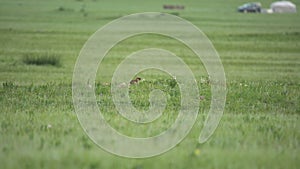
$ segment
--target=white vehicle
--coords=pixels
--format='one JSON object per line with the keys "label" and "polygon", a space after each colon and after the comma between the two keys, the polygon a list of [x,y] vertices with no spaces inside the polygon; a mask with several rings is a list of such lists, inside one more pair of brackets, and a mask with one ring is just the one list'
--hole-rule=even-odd
{"label": "white vehicle", "polygon": [[275,13],[295,13],[297,12],[296,7],[296,5],[291,2],[287,1],[277,1],[279,2],[275,2],[270,5],[272,6],[270,6],[274,14]]}

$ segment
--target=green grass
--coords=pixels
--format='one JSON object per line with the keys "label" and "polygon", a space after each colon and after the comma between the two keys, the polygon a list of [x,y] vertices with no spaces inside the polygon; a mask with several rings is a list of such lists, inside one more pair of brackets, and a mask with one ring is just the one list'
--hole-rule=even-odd
{"label": "green grass", "polygon": [[60,59],[58,55],[54,54],[47,53],[43,54],[39,54],[29,53],[30,54],[25,54],[23,57],[23,62],[28,65],[48,65],[57,66],[61,66]]}
{"label": "green grass", "polygon": [[[226,1],[217,0],[213,1],[141,1],[137,0],[129,1],[71,0],[60,1],[14,0],[0,0],[0,134],[0,158],[1,168],[120,168],[136,169],[167,168],[177,169],[188,168],[220,168],[237,169],[270,168],[279,169],[283,168],[296,169],[300,167],[300,103],[300,57],[300,14],[236,14],[236,7],[247,1],[232,0]],[[197,141],[210,105],[211,96],[207,73],[201,63],[190,50],[174,39],[149,34],[130,38],[123,41],[111,50],[101,64],[97,74],[95,92],[99,107],[107,121],[120,132],[132,136],[150,136],[162,132],[172,124],[178,113],[180,98],[179,86],[173,86],[171,79],[164,74],[153,71],[146,71],[139,74],[146,81],[130,87],[130,96],[135,107],[141,110],[148,110],[148,95],[153,88],[163,89],[168,98],[167,107],[160,119],[147,125],[138,125],[125,120],[117,112],[111,98],[109,83],[114,70],[123,59],[134,51],[150,47],[159,47],[171,51],[179,56],[189,65],[198,81],[200,94],[206,98],[200,101],[199,116],[190,134],[172,150],[159,156],[145,159],[129,159],[116,156],[102,150],[89,139],[80,126],[75,113],[72,100],[72,78],[74,65],[81,48],[88,38],[101,26],[121,16],[133,13],[146,11],[157,11],[173,13],[188,20],[200,28],[210,39],[219,53],[226,73],[228,93],[224,115],[216,131],[210,140],[204,144],[199,144]],[[183,4],[187,8],[182,11],[166,11],[161,8],[165,4]],[[261,3],[266,9],[272,1],[268,0]],[[35,64],[25,64],[23,59],[31,61]],[[200,150],[200,155],[195,154],[195,150]],[[293,1],[299,6],[299,2]]]}

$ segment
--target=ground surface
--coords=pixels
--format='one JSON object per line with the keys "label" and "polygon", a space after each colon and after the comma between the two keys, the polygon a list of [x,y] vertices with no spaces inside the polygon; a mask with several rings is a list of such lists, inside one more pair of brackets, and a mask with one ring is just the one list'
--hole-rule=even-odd
{"label": "ground surface", "polygon": [[[226,1],[219,0],[191,1],[144,1],[136,0],[128,2],[123,1],[77,0],[54,1],[23,0],[0,0],[0,120],[0,158],[1,168],[118,168],[139,169],[162,168],[224,168],[233,169],[250,168],[284,168],[295,169],[300,167],[300,101],[300,18],[299,14],[240,14],[236,12],[236,7],[247,1],[230,0]],[[152,35],[139,36],[123,42],[109,53],[110,57],[104,61],[103,66],[99,71],[96,82],[96,93],[99,105],[105,117],[117,130],[128,135],[136,136],[155,135],[169,126],[176,118],[180,94],[177,86],[170,88],[173,82],[162,75],[155,76],[154,72],[146,72],[140,75],[147,80],[139,85],[131,87],[131,97],[135,106],[140,109],[148,109],[148,94],[153,86],[164,90],[170,97],[167,108],[160,120],[150,126],[138,127],[118,116],[111,100],[109,87],[106,83],[110,82],[109,76],[124,56],[138,49],[149,47],[163,47],[181,56],[189,65],[197,78],[201,93],[205,98],[201,103],[198,119],[191,132],[180,144],[170,151],[157,157],[142,159],[128,159],[116,156],[99,149],[85,134],[80,126],[73,108],[71,87],[73,68],[80,50],[88,38],[101,26],[121,16],[133,13],[155,11],[172,13],[188,20],[200,28],[210,39],[219,53],[225,69],[228,91],[225,112],[220,124],[212,138],[204,144],[198,144],[197,140],[208,110],[211,96],[207,75],[200,62],[187,50],[178,50],[179,43],[172,40]],[[31,56],[42,57],[46,55],[58,59],[59,64],[49,65],[32,65],[25,61]],[[187,8],[182,11],[166,11],[161,8],[165,4],[183,4]],[[267,8],[272,1],[268,0],[261,4]]]}

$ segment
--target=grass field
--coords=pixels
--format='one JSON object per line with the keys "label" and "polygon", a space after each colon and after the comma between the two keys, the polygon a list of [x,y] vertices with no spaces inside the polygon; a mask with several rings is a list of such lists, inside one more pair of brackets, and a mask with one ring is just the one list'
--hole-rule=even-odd
{"label": "grass field", "polygon": [[[163,1],[148,1],[134,0],[130,1],[114,0],[104,2],[99,0],[25,0],[0,0],[0,152],[0,168],[6,169],[13,168],[83,168],[87,169],[106,168],[144,169],[161,168],[183,169],[187,168],[260,169],[296,169],[300,168],[300,33],[300,14],[241,14],[236,12],[236,7],[248,1],[238,0]],[[139,126],[123,119],[118,115],[112,102],[109,84],[112,72],[125,56],[139,49],[151,47],[159,47],[174,52],[189,65],[198,81],[200,92],[206,98],[201,101],[198,119],[189,135],[172,150],[156,157],[141,159],[130,159],[116,156],[102,150],[90,140],[81,127],[77,119],[72,100],[72,78],[74,66],[80,50],[89,37],[102,26],[111,21],[125,15],[138,12],[165,12],[177,15],[195,24],[208,36],[219,53],[226,73],[228,93],[224,115],[215,133],[209,141],[203,144],[198,144],[198,138],[209,108],[211,92],[207,74],[200,61],[187,49],[182,49],[182,44],[174,40],[154,35],[145,35],[129,38],[111,50],[98,72],[96,82],[96,92],[99,106],[108,122],[119,131],[127,135],[136,136],[145,136],[156,135],[169,127],[176,118],[180,96],[178,86],[170,87],[170,77],[152,72],[145,72],[138,75],[146,79],[143,83],[130,88],[133,104],[139,109],[148,109],[148,94],[153,87],[164,90],[169,96],[167,107],[161,118],[157,121],[148,125]],[[183,4],[187,9],[180,11],[162,10],[164,4]],[[272,0],[262,1],[263,6],[268,8]],[[294,1],[299,7],[300,2]]]}

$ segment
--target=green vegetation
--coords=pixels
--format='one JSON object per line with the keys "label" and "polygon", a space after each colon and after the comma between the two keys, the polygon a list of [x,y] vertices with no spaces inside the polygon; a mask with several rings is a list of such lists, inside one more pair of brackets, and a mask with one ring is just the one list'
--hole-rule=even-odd
{"label": "green vegetation", "polygon": [[40,55],[34,54],[25,54],[23,58],[23,62],[26,64],[31,65],[45,65],[60,66],[60,60],[59,56],[58,56],[54,54],[47,53],[45,54]]}
{"label": "green vegetation", "polygon": [[[300,93],[300,19],[299,14],[241,14],[236,12],[236,7],[247,1],[230,0],[177,1],[146,1],[134,0],[130,1],[70,0],[61,1],[15,0],[0,0],[0,143],[0,158],[1,168],[90,168],[120,168],[135,169],[168,168],[176,169],[189,168],[217,168],[240,169],[266,168],[279,169],[283,168],[296,169],[300,167]],[[188,20],[200,28],[210,39],[219,53],[225,69],[228,91],[225,112],[218,128],[210,140],[204,144],[198,144],[198,138],[210,105],[210,87],[205,69],[189,49],[173,39],[150,34],[129,38],[119,44],[110,51],[99,67],[95,84],[96,88],[97,103],[104,116],[111,125],[123,134],[134,136],[149,136],[158,134],[170,126],[176,118],[180,96],[178,86],[173,84],[171,77],[156,71],[146,71],[139,74],[145,81],[130,87],[130,98],[137,109],[146,110],[149,106],[148,95],[153,88],[162,89],[168,97],[167,107],[161,118],[150,124],[140,126],[126,120],[118,115],[111,98],[109,83],[113,72],[124,57],[139,49],[158,47],[171,51],[179,56],[189,65],[198,81],[201,96],[199,116],[190,134],[172,150],[159,156],[145,159],[129,159],[116,156],[102,150],[89,139],[80,126],[75,113],[72,100],[72,77],[74,65],[81,48],[89,37],[100,27],[117,18],[128,14],[148,11],[158,11],[172,13]],[[179,11],[163,10],[163,4],[185,4],[185,10]],[[261,3],[266,8],[273,1],[267,0]],[[299,2],[293,1],[299,6]]]}

